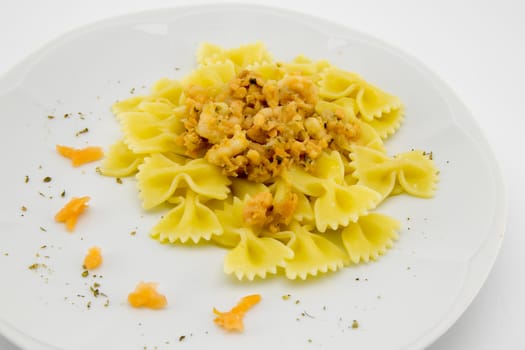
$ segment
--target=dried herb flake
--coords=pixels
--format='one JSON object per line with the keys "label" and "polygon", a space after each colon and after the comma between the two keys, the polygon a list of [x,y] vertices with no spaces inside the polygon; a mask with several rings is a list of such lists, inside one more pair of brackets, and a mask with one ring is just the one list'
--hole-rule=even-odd
{"label": "dried herb flake", "polygon": [[90,131],[89,130],[87,127],[79,131],[75,134],[77,137]]}

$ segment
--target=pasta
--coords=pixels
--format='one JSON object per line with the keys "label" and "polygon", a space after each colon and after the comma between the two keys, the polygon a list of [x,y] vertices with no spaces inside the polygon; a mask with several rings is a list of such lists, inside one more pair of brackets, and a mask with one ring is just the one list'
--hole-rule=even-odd
{"label": "pasta", "polygon": [[115,103],[112,109],[122,129],[123,137],[108,149],[100,171],[105,176],[136,176],[140,198],[144,209],[167,208],[165,214],[151,230],[150,236],[162,243],[212,242],[228,250],[224,260],[224,271],[241,279],[265,278],[274,274],[281,274],[289,279],[304,279],[351,265],[376,260],[390,248],[398,237],[401,225],[397,220],[375,211],[386,198],[403,193],[422,198],[434,196],[438,180],[438,172],[429,154],[415,150],[391,156],[387,154],[385,143],[400,127],[404,117],[404,108],[399,98],[375,86],[358,75],[341,69],[324,60],[314,61],[301,55],[289,62],[275,62],[263,43],[258,42],[230,49],[207,43],[202,44],[197,52],[198,67],[180,81],[164,78],[154,84],[149,95],[137,96]]}

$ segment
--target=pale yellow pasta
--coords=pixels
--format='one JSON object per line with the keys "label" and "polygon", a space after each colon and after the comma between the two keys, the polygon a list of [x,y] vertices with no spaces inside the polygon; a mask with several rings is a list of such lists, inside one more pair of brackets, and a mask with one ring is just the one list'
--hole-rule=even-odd
{"label": "pale yellow pasta", "polygon": [[134,153],[143,154],[149,153],[176,152],[181,152],[180,146],[175,143],[175,139],[183,126],[177,118],[161,119],[154,114],[146,112],[124,112],[119,114],[119,118],[121,123],[124,136],[124,140],[127,145]]}
{"label": "pale yellow pasta", "polygon": [[370,210],[376,207],[382,198],[376,191],[361,185],[347,185],[344,180],[344,165],[338,152],[333,151],[331,154],[325,154],[319,158],[312,174],[308,173],[303,170],[296,167],[292,168],[287,174],[288,179],[293,185],[294,189],[306,195],[313,197],[313,209],[316,227],[320,232],[324,232],[327,228],[336,229],[340,226],[347,226],[349,222],[356,221],[358,217],[365,214]]}
{"label": "pale yellow pasta", "polygon": [[326,71],[320,85],[320,92],[321,96],[331,100],[347,97],[351,97],[355,98],[356,104],[359,112],[362,118],[367,121],[371,121],[375,118],[381,118],[382,114],[402,107],[400,100],[396,97],[385,92],[362,79],[360,76],[354,73],[344,71],[339,69],[334,68]]}
{"label": "pale yellow pasta", "polygon": [[293,258],[294,254],[293,250],[274,238],[257,236],[251,229],[244,228],[239,230],[240,241],[237,246],[230,250],[225,256],[224,271],[228,274],[233,274],[239,279],[247,278],[249,280],[253,280],[255,276],[265,278],[267,274],[276,274],[278,267],[285,267],[287,259]]}
{"label": "pale yellow pasta", "polygon": [[166,208],[164,214],[150,232],[151,237],[162,243],[194,243],[209,241],[227,249],[224,260],[224,272],[237,278],[251,280],[281,273],[289,279],[304,279],[351,265],[376,260],[392,246],[401,228],[398,220],[373,211],[388,197],[403,193],[422,198],[433,197],[438,179],[438,171],[429,155],[420,151],[410,151],[391,157],[386,154],[386,139],[398,130],[404,118],[404,108],[399,98],[371,84],[355,73],[343,70],[324,60],[315,60],[299,55],[290,62],[275,62],[263,43],[259,42],[229,49],[210,43],[201,44],[197,52],[198,66],[180,81],[164,78],[154,84],[149,94],[116,102],[112,107],[123,133],[122,139],[110,147],[100,169],[102,174],[117,177],[135,174],[143,209]]}
{"label": "pale yellow pasta", "polygon": [[157,239],[161,242],[167,242],[172,243],[179,242],[184,243],[189,240],[198,243],[201,239],[206,240],[210,240],[212,235],[218,235],[222,234],[223,229],[214,211],[209,208],[200,201],[199,195],[188,189],[184,197],[177,197],[176,206],[167,213],[152,229],[150,233],[153,238]]}
{"label": "pale yellow pasta", "polygon": [[251,44],[243,45],[237,48],[229,49],[223,49],[222,47],[209,43],[205,43],[201,45],[197,53],[197,61],[202,66],[228,61],[233,63],[237,69],[237,72],[242,69],[250,65],[272,61],[271,55],[267,50],[265,45],[261,42]]}
{"label": "pale yellow pasta", "polygon": [[282,79],[285,75],[285,73],[282,67],[278,66],[274,63],[264,62],[266,63],[255,63],[248,66],[245,68],[255,72],[265,79],[272,80],[278,80]]}
{"label": "pale yellow pasta", "polygon": [[184,104],[184,89],[180,81],[165,78],[161,79],[154,84],[152,88],[152,97],[156,97],[158,99],[165,99],[171,103],[175,106],[179,106]]}
{"label": "pale yellow pasta", "polygon": [[139,166],[143,161],[144,156],[143,155],[132,152],[122,139],[120,140],[110,147],[110,148],[102,162],[100,169],[103,175],[117,177],[124,177],[132,175],[137,172]]}
{"label": "pale yellow pasta", "polygon": [[432,161],[424,152],[416,150],[399,154],[392,159],[384,154],[372,149],[359,146],[355,146],[350,156],[352,160],[352,166],[355,170],[352,175],[358,179],[358,183],[374,190],[381,194],[383,198],[391,194],[396,187],[396,182],[399,186],[396,191],[402,190],[414,196],[425,198],[429,198],[433,196],[435,191],[438,179],[438,172]]}
{"label": "pale yellow pasta", "polygon": [[178,188],[189,188],[194,192],[208,198],[225,199],[230,191],[230,181],[226,176],[222,174],[218,168],[210,164],[203,159],[192,160],[184,164],[178,164],[162,154],[154,154],[150,157],[146,158],[143,164],[139,166],[139,172],[137,175],[139,193],[144,209],[150,209],[168,201]]}
{"label": "pale yellow pasta", "polygon": [[296,221],[290,227],[289,235],[291,236],[287,245],[294,252],[294,256],[286,261],[285,270],[286,276],[290,279],[295,279],[298,277],[303,280],[309,276],[315,276],[319,273],[325,273],[329,271],[335,271],[341,268],[348,263],[348,257],[342,249],[320,234],[315,234],[310,232],[307,227],[299,225]]}
{"label": "pale yellow pasta", "polygon": [[372,213],[361,217],[358,221],[350,224],[342,230],[341,235],[342,241],[352,262],[357,265],[360,261],[367,262],[378,259],[379,256],[384,254],[388,248],[391,248],[394,240],[398,238],[397,232],[400,227],[400,223],[396,220],[388,216],[376,213]]}
{"label": "pale yellow pasta", "polygon": [[279,62],[278,64],[281,69],[286,73],[291,74],[297,74],[310,77],[314,82],[318,82],[321,78],[321,74],[332,65],[326,60],[322,60],[315,62],[304,56],[298,56],[290,62]]}
{"label": "pale yellow pasta", "polygon": [[183,85],[186,87],[197,86],[205,90],[206,93],[210,95],[216,95],[221,91],[225,83],[229,82],[236,75],[235,66],[231,61],[221,62],[211,63],[204,66],[201,66],[192,72],[188,77],[183,80]]}

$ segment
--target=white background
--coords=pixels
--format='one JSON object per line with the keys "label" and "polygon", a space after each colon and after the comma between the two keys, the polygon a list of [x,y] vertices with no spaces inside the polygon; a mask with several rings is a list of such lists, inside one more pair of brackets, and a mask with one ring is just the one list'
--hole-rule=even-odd
{"label": "white background", "polygon": [[[476,299],[454,326],[431,346],[429,350],[482,349],[525,349],[525,214],[520,210],[525,209],[525,131],[523,127],[525,96],[525,2],[520,0],[466,1],[444,0],[436,1],[411,0],[393,1],[385,0],[335,1],[327,0],[307,1],[268,0],[255,3],[281,7],[326,18],[380,38],[411,54],[423,62],[451,86],[472,112],[493,148],[504,176],[508,194],[508,217],[506,235],[500,254],[489,277]],[[26,56],[67,31],[104,18],[150,9],[200,3],[216,3],[217,1],[155,0],[89,0],[83,1],[61,0],[0,0],[0,74],[5,73]],[[14,350],[18,349],[0,335],[0,349]],[[4,121],[12,116],[0,116]]]}

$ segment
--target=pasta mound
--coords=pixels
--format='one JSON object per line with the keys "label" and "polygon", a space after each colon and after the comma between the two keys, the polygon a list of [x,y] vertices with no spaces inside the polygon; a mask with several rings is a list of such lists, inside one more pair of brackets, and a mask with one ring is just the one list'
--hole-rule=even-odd
{"label": "pasta mound", "polygon": [[319,101],[318,88],[310,77],[299,75],[288,75],[279,80],[266,80],[256,71],[244,70],[225,86],[225,90],[213,98],[204,88],[192,84],[186,91],[186,107],[189,114],[184,122],[186,130],[178,139],[186,149],[186,155],[194,158],[205,157],[210,163],[221,167],[226,175],[236,177],[245,177],[250,181],[265,182],[279,176],[283,170],[294,164],[309,169],[314,161],[321,155],[323,150],[330,148],[340,151],[359,135],[359,127],[340,109],[319,113],[314,109]]}
{"label": "pasta mound", "polygon": [[[376,211],[385,199],[402,193],[421,198],[432,198],[436,189],[438,172],[428,152],[414,150],[391,156],[386,153],[385,141],[399,129],[403,120],[404,108],[399,98],[380,89],[356,74],[336,67],[324,60],[314,61],[300,55],[290,62],[276,62],[261,42],[228,49],[206,43],[197,50],[197,68],[182,80],[162,79],[155,83],[149,95],[132,97],[114,104],[113,110],[124,134],[107,152],[101,167],[101,174],[116,177],[136,175],[140,200],[145,211],[162,206],[170,208],[150,231],[151,237],[162,243],[179,243],[209,241],[228,249],[224,259],[224,272],[247,280],[279,273],[290,279],[302,279],[377,259],[388,251],[398,237],[400,221]],[[218,313],[220,322],[230,322],[235,315]]]}

